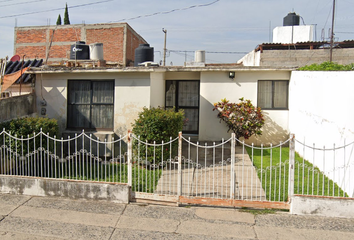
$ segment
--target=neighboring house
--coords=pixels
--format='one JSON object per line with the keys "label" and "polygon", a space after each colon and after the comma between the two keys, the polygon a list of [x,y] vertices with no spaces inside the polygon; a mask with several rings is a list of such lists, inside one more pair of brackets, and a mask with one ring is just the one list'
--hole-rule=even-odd
{"label": "neighboring house", "polygon": [[[314,36],[316,36],[316,30],[315,25],[300,25],[300,18],[302,18],[293,11],[283,18],[283,26],[278,26],[273,29],[273,43],[263,43],[258,46],[252,51],[239,60],[238,63],[242,64],[245,66],[261,66],[284,67],[300,67],[316,63],[318,64],[330,60],[330,47],[329,40],[317,41]],[[347,40],[349,41],[337,42],[333,45],[332,60],[340,64],[350,64],[354,62],[354,40]]]}
{"label": "neighboring house", "polygon": [[15,27],[14,53],[21,56],[25,55],[27,59],[42,58],[46,60],[48,56],[48,63],[57,63],[65,61],[69,58],[71,45],[79,41],[83,41],[87,44],[99,43],[103,43],[103,53],[105,61],[116,63],[125,66],[129,66],[134,60],[135,49],[141,44],[148,43],[126,23],[108,23],[106,24],[76,24],[66,25],[46,26],[24,27]]}
{"label": "neighboring house", "polygon": [[[260,44],[257,48],[246,55],[237,62],[241,63],[245,66],[261,66],[284,67],[299,67],[315,63],[319,64],[326,61],[329,61],[330,55],[330,51],[328,42],[298,42],[293,44],[291,43],[266,43]],[[336,42],[333,51],[333,62],[346,65],[354,62],[354,40],[347,40],[349,41]]]}
{"label": "neighboring house", "polygon": [[[36,68],[28,71],[36,75],[37,108],[39,113],[44,112],[46,116],[58,119],[61,133],[83,130],[107,134],[124,135],[132,128],[132,124],[143,107],[160,107],[183,109],[188,120],[187,124],[182,131],[186,134],[195,134],[200,141],[218,141],[222,138],[228,139],[231,133],[227,133],[227,128],[224,123],[220,123],[216,113],[213,109],[213,104],[224,98],[237,103],[241,97],[249,99],[255,104],[263,108],[266,116],[266,123],[263,136],[259,138],[249,140],[256,144],[265,143],[278,143],[287,139],[289,134],[288,123],[288,87],[292,68],[245,67],[234,64],[228,65],[197,67],[138,67],[116,68],[60,68],[56,67]],[[235,78],[229,78],[229,72],[235,72]],[[43,100],[46,102],[47,106],[42,106]]]}

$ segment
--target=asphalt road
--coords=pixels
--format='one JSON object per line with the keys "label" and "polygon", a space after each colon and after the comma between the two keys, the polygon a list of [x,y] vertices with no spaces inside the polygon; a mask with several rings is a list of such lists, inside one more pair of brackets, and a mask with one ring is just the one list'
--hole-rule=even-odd
{"label": "asphalt road", "polygon": [[275,212],[267,213],[263,211],[251,211],[239,209],[227,208],[195,207],[186,206],[182,207],[162,206],[142,204],[121,204],[103,201],[74,200],[61,198],[38,197],[4,194],[0,194],[0,239],[107,239],[273,239],[294,239],[298,240],[305,239],[336,239],[341,240],[354,239],[354,219],[333,218],[291,215],[286,212]]}

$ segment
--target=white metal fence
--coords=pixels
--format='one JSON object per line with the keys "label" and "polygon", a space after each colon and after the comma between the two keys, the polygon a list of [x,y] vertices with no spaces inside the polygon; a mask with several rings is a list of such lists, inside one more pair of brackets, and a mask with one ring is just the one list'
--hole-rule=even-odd
{"label": "white metal fence", "polygon": [[[286,202],[292,194],[344,197],[352,197],[349,191],[343,189],[353,189],[354,160],[351,155],[354,143],[348,144],[340,148],[324,149],[308,146],[300,142],[296,142],[294,137],[276,146],[262,146],[256,147],[237,140],[233,133],[230,139],[212,143],[208,142],[194,142],[189,138],[183,137],[181,132],[178,137],[162,143],[149,143],[129,132],[126,136],[121,136],[110,139],[101,140],[83,132],[71,138],[60,139],[41,132],[25,137],[12,136],[4,130],[0,134],[0,174],[49,178],[106,182],[125,183],[129,184],[134,192],[176,196],[242,200]],[[295,144],[303,146],[304,151],[299,154],[295,153]],[[317,156],[321,156],[321,166]]]}
{"label": "white metal fence", "polygon": [[314,144],[308,144],[296,140],[297,148],[297,159],[294,171],[295,177],[302,180],[296,182],[294,188],[294,193],[304,195],[326,196],[339,197],[354,197],[354,158],[353,154],[354,146],[354,142],[347,144],[344,141],[343,145],[337,147],[334,143],[333,147],[318,147]]}

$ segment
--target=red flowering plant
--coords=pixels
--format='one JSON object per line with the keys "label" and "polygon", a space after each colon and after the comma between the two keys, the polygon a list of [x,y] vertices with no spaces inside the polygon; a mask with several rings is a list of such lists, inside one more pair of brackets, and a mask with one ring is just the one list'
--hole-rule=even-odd
{"label": "red flowering plant", "polygon": [[227,100],[223,99],[219,102],[214,104],[213,112],[215,110],[219,111],[217,117],[220,118],[220,122],[223,121],[227,124],[228,128],[228,132],[232,130],[235,134],[237,139],[243,138],[248,139],[253,135],[261,135],[262,133],[261,129],[265,122],[263,114],[260,108],[253,105],[250,100],[244,100],[244,98],[240,98],[240,103],[231,103]]}

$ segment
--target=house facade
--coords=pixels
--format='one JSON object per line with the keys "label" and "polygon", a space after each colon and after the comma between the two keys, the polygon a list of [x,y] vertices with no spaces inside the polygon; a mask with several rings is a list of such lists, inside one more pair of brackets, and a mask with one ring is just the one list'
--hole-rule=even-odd
{"label": "house facade", "polygon": [[[232,66],[178,67],[148,67],[72,69],[66,68],[37,68],[29,71],[36,74],[36,84],[37,104],[38,114],[52,118],[58,119],[61,133],[85,130],[105,134],[124,135],[132,128],[132,124],[144,107],[161,107],[183,109],[188,120],[183,130],[184,134],[190,134],[197,137],[201,141],[219,141],[223,138],[228,139],[230,135],[225,124],[219,121],[217,114],[213,109],[213,104],[225,98],[233,102],[238,102],[241,97],[251,100],[253,104],[263,108],[266,120],[262,137],[253,138],[248,141],[256,144],[267,143],[278,143],[287,139],[289,133],[288,120],[288,96],[291,68],[276,68],[246,67],[236,65]],[[234,78],[229,77],[230,72],[236,73]]]}

